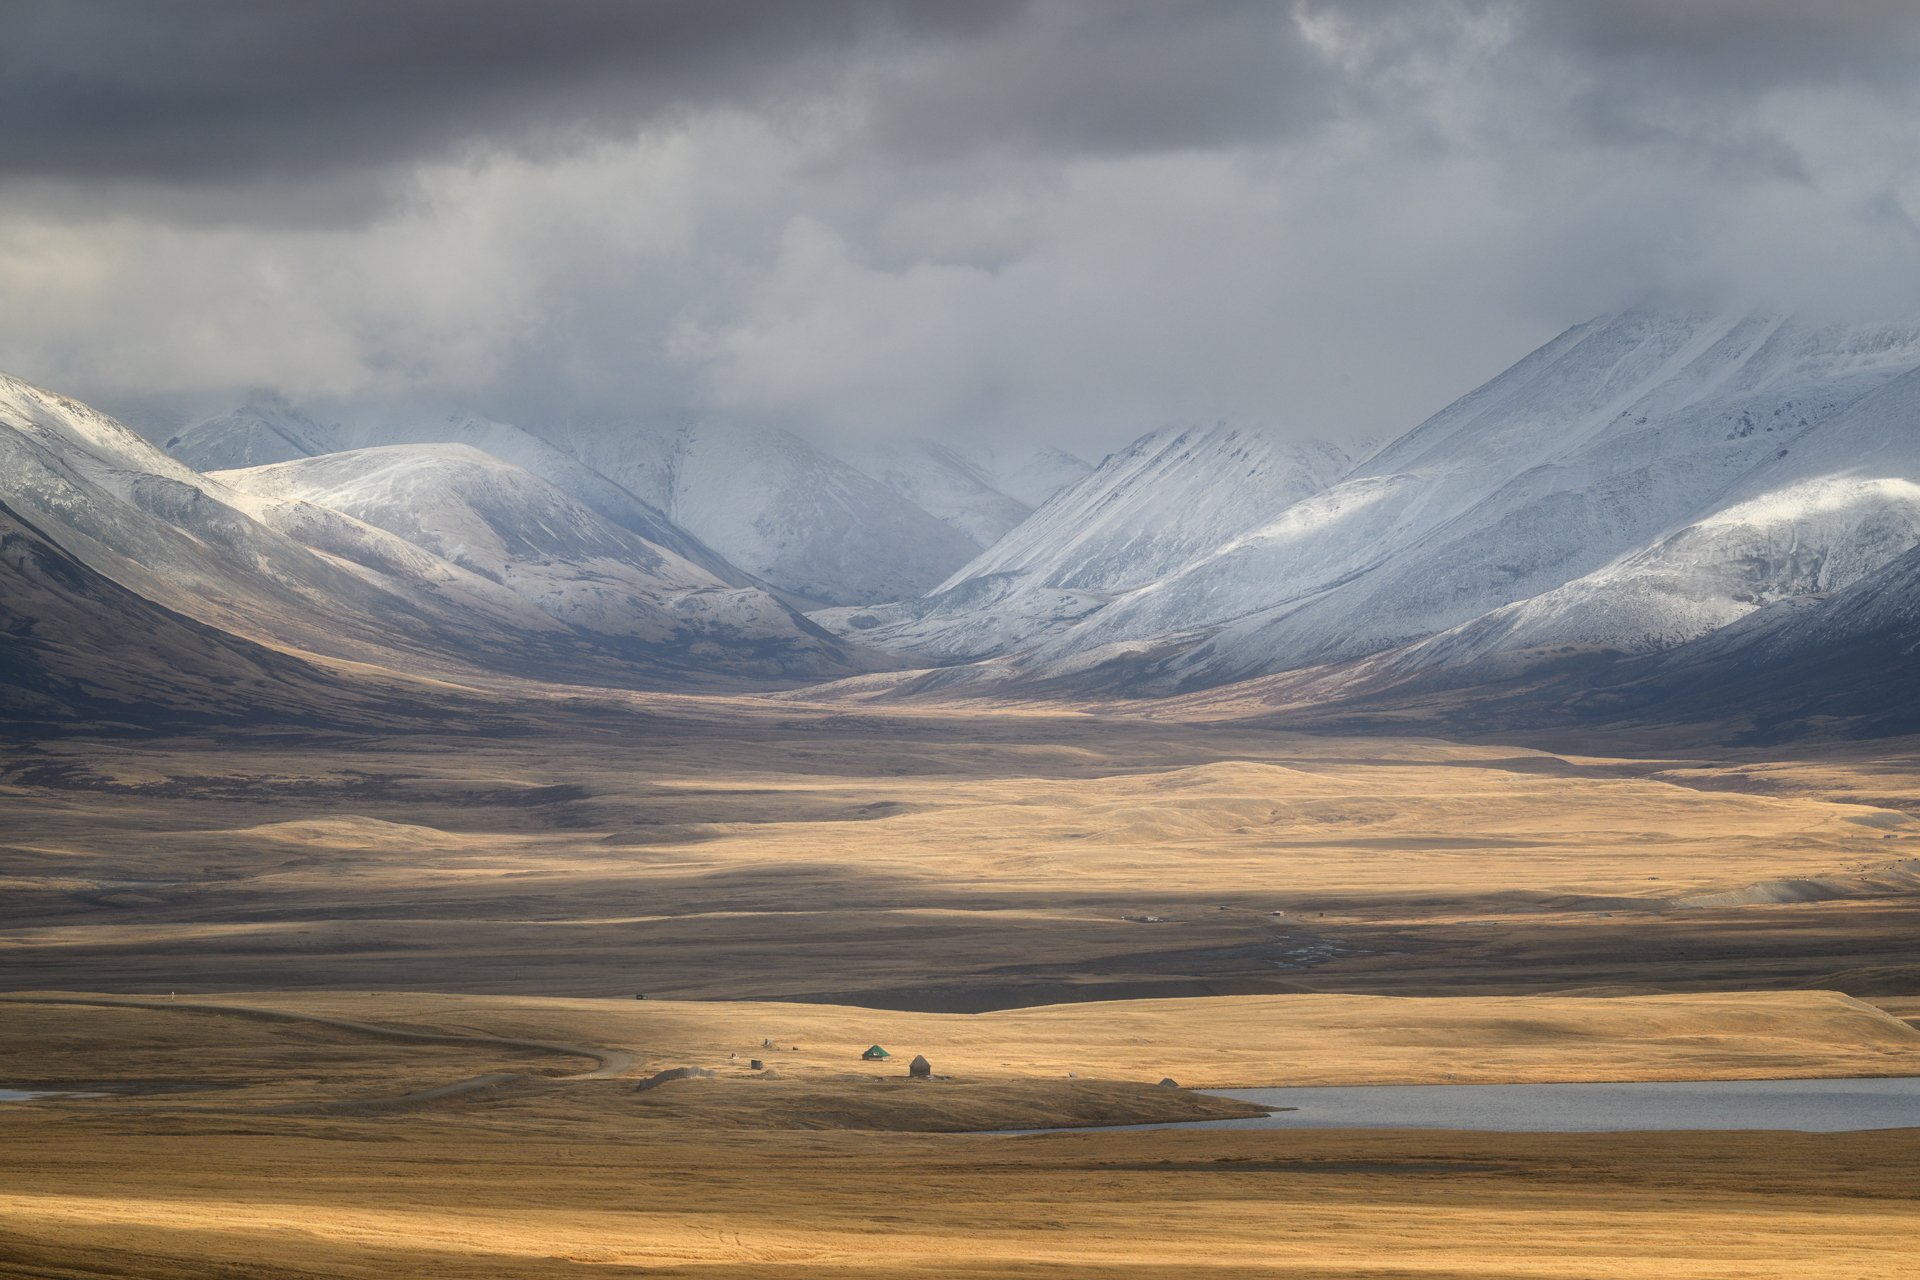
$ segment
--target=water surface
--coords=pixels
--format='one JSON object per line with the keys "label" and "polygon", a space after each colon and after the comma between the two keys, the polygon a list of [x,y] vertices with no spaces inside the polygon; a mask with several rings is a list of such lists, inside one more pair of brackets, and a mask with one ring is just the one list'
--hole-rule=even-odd
{"label": "water surface", "polygon": [[68,1097],[92,1097],[101,1095],[68,1090],[27,1090],[0,1088],[0,1103],[27,1101],[45,1098]]}
{"label": "water surface", "polygon": [[1835,1132],[1920,1126],[1920,1077],[1853,1079],[1678,1082],[1305,1087],[1200,1091],[1281,1110],[1263,1117],[1126,1126],[1130,1129],[1196,1128],[1255,1129],[1406,1128],[1509,1132],[1621,1132],[1678,1130],[1777,1130]]}
{"label": "water surface", "polygon": [[1868,1079],[1329,1087],[1208,1091],[1266,1106],[1294,1108],[1264,1117],[1203,1123],[1210,1127],[1263,1128],[1432,1128],[1518,1132],[1594,1132],[1672,1130],[1783,1130],[1829,1132],[1920,1126],[1920,1077]]}

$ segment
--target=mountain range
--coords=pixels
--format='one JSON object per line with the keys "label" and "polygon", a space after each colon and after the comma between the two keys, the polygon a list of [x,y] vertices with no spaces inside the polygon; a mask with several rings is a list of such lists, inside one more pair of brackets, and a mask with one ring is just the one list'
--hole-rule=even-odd
{"label": "mountain range", "polygon": [[1911,370],[1920,365],[1920,325],[1808,326],[1778,315],[1694,316],[1641,311],[1597,320],[1570,330],[1264,525],[1228,540],[1045,640],[1023,663],[1042,674],[1118,660],[1147,688],[1188,688],[1358,658],[1418,643],[1424,662],[1571,645],[1652,649],[1691,639],[1782,596],[1835,589],[1914,542]]}
{"label": "mountain range", "polygon": [[865,442],[841,457],[781,429],[698,421],[528,429],[469,414],[324,426],[267,392],[235,410],[166,439],[167,452],[200,471],[240,468],[377,445],[462,443],[530,471],[606,518],[736,584],[768,587],[807,607],[884,601],[925,591],[1029,516],[1032,506],[988,476],[993,467],[1011,488],[1044,496],[1090,471],[1088,465],[1059,450],[1039,449],[975,461],[927,440]]}
{"label": "mountain range", "polygon": [[271,651],[318,671],[348,663],[439,677],[502,674],[623,687],[762,687],[874,669],[889,660],[840,642],[763,588],[735,584],[595,513],[525,469],[461,445],[362,450],[210,474],[191,470],[121,424],[78,403],[12,379],[0,379],[0,488],[9,521],[0,573],[5,586],[7,643],[0,681],[10,700],[51,718],[120,690],[131,714],[143,689],[162,690],[179,683],[178,654],[198,646],[211,688],[222,691]]}
{"label": "mountain range", "polygon": [[[1116,455],[928,597],[891,608],[818,614],[828,626],[944,667],[917,687],[1030,686],[1166,695],[1303,669],[1364,674],[1367,683],[1458,681],[1458,670],[1502,670],[1590,651],[1639,656],[1676,649],[1773,607],[1821,599],[1858,582],[1920,543],[1920,324],[1817,325],[1774,314],[1698,315],[1640,309],[1577,326],[1332,480],[1299,458],[1282,472],[1247,458],[1242,434],[1226,428],[1153,436]],[[1291,497],[1259,515],[1233,475],[1261,475],[1255,493]],[[1161,543],[1136,533],[1162,525],[1209,536]]]}
{"label": "mountain range", "polygon": [[[1056,449],[987,450],[902,439],[817,444],[776,428],[715,421],[525,428],[467,414],[323,425],[272,394],[154,444],[81,404],[13,380],[0,381],[7,696],[53,716],[133,699],[145,661],[177,692],[200,670],[228,703],[303,679],[338,682],[343,661],[432,676],[502,674],[631,688],[774,687],[840,682],[837,696],[1160,696],[1233,688],[1274,705],[1377,707],[1440,697],[1515,721],[1710,715],[1738,689],[1753,723],[1815,725],[1824,712],[1887,732],[1920,709],[1869,690],[1900,681],[1920,633],[1920,322],[1825,323],[1772,312],[1698,313],[1645,306],[1578,325],[1365,457],[1265,424],[1226,422],[1156,430],[1091,467]],[[100,649],[116,618],[153,639],[151,661]]]}

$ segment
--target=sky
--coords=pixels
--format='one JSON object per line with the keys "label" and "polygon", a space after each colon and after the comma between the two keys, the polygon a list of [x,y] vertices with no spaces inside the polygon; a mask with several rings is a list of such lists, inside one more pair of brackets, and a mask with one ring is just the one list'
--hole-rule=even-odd
{"label": "sky", "polygon": [[1920,9],[1909,0],[1160,0],[556,0],[8,0],[0,6],[0,368],[152,426],[219,411],[264,386],[326,415],[457,407],[509,421],[642,422],[690,413],[772,423],[810,433],[1054,442],[1094,457],[1156,427],[1226,419],[1347,442],[1396,435],[1574,322],[1632,305],[1765,305],[1860,319],[1920,310]]}

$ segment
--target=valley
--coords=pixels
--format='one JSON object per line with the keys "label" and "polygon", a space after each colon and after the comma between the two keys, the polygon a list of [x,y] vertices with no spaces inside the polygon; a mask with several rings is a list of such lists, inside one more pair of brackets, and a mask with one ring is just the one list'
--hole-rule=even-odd
{"label": "valley", "polygon": [[[605,695],[544,704],[525,687],[464,734],[248,732],[46,739],[5,752],[0,1087],[95,1093],[0,1105],[0,1274],[465,1276],[1197,1274],[1425,1276],[1654,1275],[1896,1277],[1906,1265],[1919,1153],[1911,1132],[1529,1134],[1346,1130],[1102,1131],[1098,1126],[1247,1114],[1202,1088],[1265,1085],[1755,1079],[1920,1075],[1920,893],[1910,877],[1911,743],[1595,757],[1493,743],[1307,734],[1109,706],[839,706],[760,696]],[[1097,1126],[1022,1138],[979,1130]],[[913,1054],[931,1059],[934,1080],[905,1079]]]}
{"label": "valley", "polygon": [[1513,1277],[1589,1275],[1896,1276],[1907,1263],[1917,1131],[1635,1133],[1632,1102],[1609,1134],[1125,1127],[1260,1117],[1255,1103],[1208,1089],[1337,1087],[1913,1079],[1920,1068],[1920,747],[1909,661],[1920,630],[1910,325],[1811,327],[1781,316],[1632,312],[1581,325],[1370,457],[1233,423],[1153,432],[1092,468],[1046,448],[968,456],[922,440],[826,448],[740,422],[525,429],[473,415],[321,425],[271,396],[158,443],[60,394],[0,378],[0,1143],[0,1274],[25,1276],[1194,1275]]}
{"label": "valley", "polygon": [[6,0],[0,12],[0,1280],[1913,1280],[1920,1267],[1920,101],[1920,5],[1531,0],[1147,4],[1086,0],[571,0]]}
{"label": "valley", "polygon": [[1306,991],[1406,993],[1833,987],[1859,994],[1906,994],[1919,976],[1920,833],[1903,745],[1842,745],[1780,757],[1760,753],[1598,758],[1434,740],[1317,736],[1084,707],[847,709],[760,698],[713,700],[634,695],[566,709],[501,703],[514,730],[321,736],[265,732],[154,739],[46,741],[0,760],[12,833],[6,845],[8,987],[226,991],[243,984],[725,999],[770,998],[958,1011],[1120,996]]}

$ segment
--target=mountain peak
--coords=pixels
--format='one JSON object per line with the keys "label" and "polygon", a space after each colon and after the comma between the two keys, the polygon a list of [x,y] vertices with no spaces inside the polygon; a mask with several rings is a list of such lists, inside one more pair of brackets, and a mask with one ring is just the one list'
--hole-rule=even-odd
{"label": "mountain peak", "polygon": [[203,421],[164,441],[166,450],[186,465],[202,472],[264,464],[327,452],[334,446],[333,433],[299,410],[279,392],[268,388],[250,390],[236,410]]}

